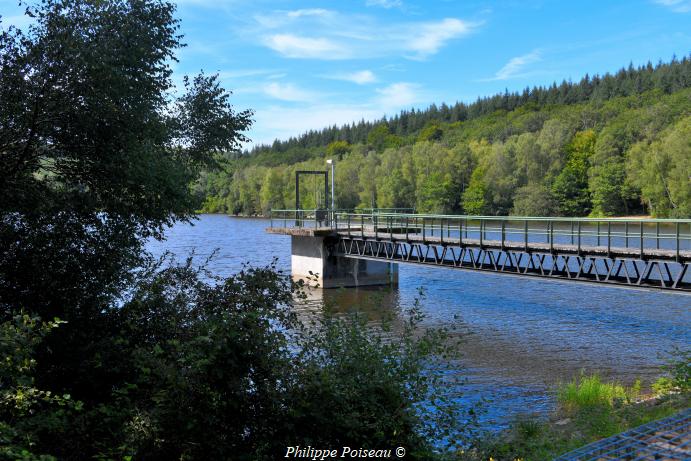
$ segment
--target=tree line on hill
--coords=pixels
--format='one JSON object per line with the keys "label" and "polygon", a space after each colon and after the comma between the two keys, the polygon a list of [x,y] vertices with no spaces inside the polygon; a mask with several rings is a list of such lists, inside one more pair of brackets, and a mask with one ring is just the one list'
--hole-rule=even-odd
{"label": "tree line on hill", "polygon": [[[691,209],[691,59],[686,57],[666,63],[623,69],[613,75],[584,77],[581,81],[483,98],[470,105],[432,106],[424,111],[405,111],[390,119],[328,128],[238,154],[224,156],[222,170],[203,174],[194,191],[204,202],[200,211],[250,215],[266,215],[270,209],[295,207],[294,172],[299,169],[325,169],[325,158],[336,158],[336,203],[338,208],[413,207],[419,212],[506,215],[606,216],[651,214],[660,217],[690,217]],[[322,207],[326,203],[310,178],[301,184],[302,208]]]}

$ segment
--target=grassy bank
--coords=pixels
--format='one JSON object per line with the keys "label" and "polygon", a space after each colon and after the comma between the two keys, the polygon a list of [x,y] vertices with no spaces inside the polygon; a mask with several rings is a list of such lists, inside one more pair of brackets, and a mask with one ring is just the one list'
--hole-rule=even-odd
{"label": "grassy bank", "polygon": [[666,368],[666,373],[643,394],[639,381],[629,387],[616,383],[602,381],[597,375],[582,375],[570,382],[559,385],[557,391],[557,410],[548,420],[529,415],[523,415],[516,418],[508,430],[499,435],[488,436],[467,452],[459,453],[459,460],[521,460],[525,461],[548,460],[585,445],[646,423],[672,415],[688,407],[691,402],[691,352],[677,352],[675,361]]}

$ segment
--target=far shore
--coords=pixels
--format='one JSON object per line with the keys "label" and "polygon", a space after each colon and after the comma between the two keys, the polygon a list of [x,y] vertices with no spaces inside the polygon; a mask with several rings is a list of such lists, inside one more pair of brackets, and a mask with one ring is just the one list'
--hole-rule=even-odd
{"label": "far shore", "polygon": [[[230,217],[236,218],[251,219],[269,219],[271,216],[263,215],[247,215],[239,214],[237,215],[225,213],[211,212],[199,212],[196,214],[201,215],[207,214],[210,215],[224,215]],[[604,217],[601,219],[628,219],[632,220],[643,219],[653,219],[653,217],[649,215],[634,215],[630,216],[614,216]],[[580,218],[590,218],[587,216],[581,216]],[[560,218],[572,218],[570,217],[557,217]]]}

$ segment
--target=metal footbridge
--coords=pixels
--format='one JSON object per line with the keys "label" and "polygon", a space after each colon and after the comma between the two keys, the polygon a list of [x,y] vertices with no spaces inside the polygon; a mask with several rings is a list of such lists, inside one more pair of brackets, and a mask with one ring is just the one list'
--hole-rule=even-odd
{"label": "metal footbridge", "polygon": [[379,260],[391,262],[430,265],[449,268],[623,286],[652,288],[680,292],[691,292],[691,219],[647,219],[470,216],[422,214],[374,209],[360,211],[294,210],[272,210],[269,232],[297,236],[318,236],[324,238],[330,255],[341,257]]}

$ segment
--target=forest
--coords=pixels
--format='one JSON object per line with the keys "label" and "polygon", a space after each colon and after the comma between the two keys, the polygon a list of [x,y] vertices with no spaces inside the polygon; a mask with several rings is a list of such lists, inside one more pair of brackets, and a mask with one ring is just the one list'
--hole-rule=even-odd
{"label": "forest", "polygon": [[[624,68],[613,74],[586,76],[577,83],[569,82],[482,98],[471,104],[433,105],[425,110],[404,111],[392,118],[327,128],[247,151],[220,156],[222,169],[203,173],[193,190],[202,203],[201,212],[267,216],[270,210],[295,207],[295,170],[326,170],[325,159],[336,159],[336,208],[403,207],[426,213],[458,213],[474,215],[591,216],[599,217],[641,215],[685,218],[691,216],[691,61],[690,57],[672,58],[669,62]],[[306,209],[325,206],[317,185],[309,178],[301,183],[302,207]]]}

